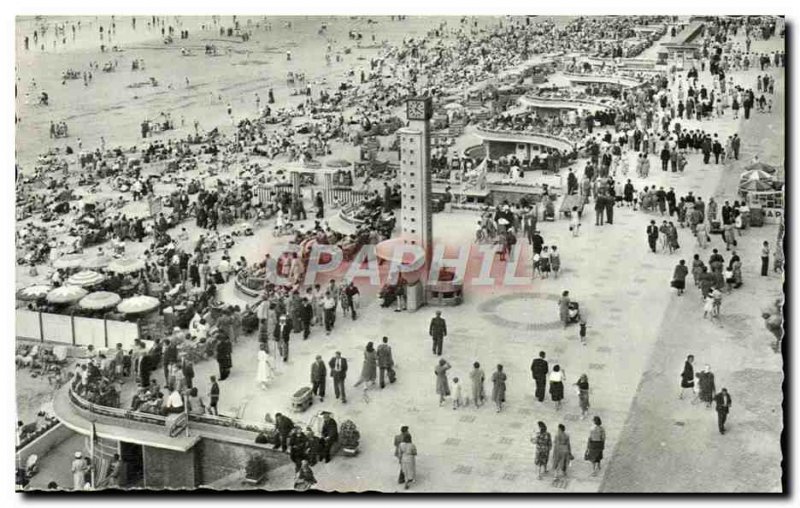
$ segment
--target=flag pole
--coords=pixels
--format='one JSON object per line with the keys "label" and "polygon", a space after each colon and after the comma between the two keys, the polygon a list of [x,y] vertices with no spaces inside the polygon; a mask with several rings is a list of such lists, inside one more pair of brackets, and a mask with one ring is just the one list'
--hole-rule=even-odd
{"label": "flag pole", "polygon": [[96,430],[95,423],[93,420],[91,424],[90,447],[90,451],[91,461],[90,466],[91,488],[93,489],[95,488],[96,480],[95,476],[96,472],[95,444],[96,438]]}

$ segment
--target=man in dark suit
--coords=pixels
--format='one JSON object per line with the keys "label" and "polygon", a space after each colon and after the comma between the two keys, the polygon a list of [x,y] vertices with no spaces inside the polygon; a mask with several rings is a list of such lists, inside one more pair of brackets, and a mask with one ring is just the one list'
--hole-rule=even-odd
{"label": "man in dark suit", "polygon": [[290,335],[292,331],[292,325],[285,314],[280,316],[280,317],[274,328],[273,337],[275,341],[279,343],[280,352],[284,362],[288,362],[289,352],[289,345]]}
{"label": "man in dark suit", "polygon": [[232,346],[228,338],[224,333],[219,333],[219,342],[217,343],[216,356],[220,373],[219,380],[222,381],[228,378],[232,365],[232,359],[231,355],[232,351]]}
{"label": "man in dark suit", "polygon": [[218,415],[218,406],[220,394],[220,390],[215,376],[211,375],[210,380],[211,384],[209,392],[209,411],[211,414]]}
{"label": "man in dark suit", "polygon": [[385,374],[388,373],[388,378],[390,383],[394,383],[396,379],[395,372],[393,368],[394,363],[393,360],[391,347],[388,344],[388,337],[383,336],[382,342],[378,347],[376,352],[379,371],[379,379],[380,387],[384,389],[385,383]]}
{"label": "man in dark suit", "polygon": [[193,378],[195,377],[195,373],[192,362],[184,358],[182,361],[182,372],[185,380],[186,388],[189,389],[193,388]]}
{"label": "man in dark suit", "polygon": [[336,421],[331,416],[329,412],[323,412],[323,423],[321,431],[322,447],[322,459],[327,463],[329,463],[331,459],[331,449],[338,440],[338,429]]}
{"label": "man in dark suit", "polygon": [[275,427],[277,431],[279,443],[274,446],[275,449],[279,448],[284,452],[287,450],[288,440],[291,433],[294,428],[294,424],[292,420],[281,413],[275,413]]}
{"label": "man in dark suit", "polygon": [[300,304],[300,319],[302,324],[303,336],[303,341],[309,338],[310,332],[311,322],[313,318],[313,309],[312,305],[307,297],[303,297]]}
{"label": "man in dark suit", "polygon": [[163,355],[163,367],[165,380],[165,384],[167,384],[169,376],[169,365],[172,363],[177,363],[178,359],[178,352],[177,345],[175,341],[165,340],[164,343],[165,347]]}
{"label": "man in dark suit", "polygon": [[341,357],[341,353],[337,351],[334,356],[329,362],[330,374],[333,379],[334,392],[337,399],[341,397],[342,403],[346,403],[345,385],[344,382],[346,378],[347,370],[347,360]]}
{"label": "man in dark suit", "polygon": [[324,401],[326,386],[327,369],[322,357],[318,355],[315,362],[312,364],[310,378],[312,386],[312,394],[320,396],[320,401]]}
{"label": "man in dark suit", "polygon": [[726,388],[722,388],[721,390],[714,398],[716,405],[716,409],[718,417],[718,427],[720,434],[724,434],[725,430],[724,426],[731,406],[732,400]]}
{"label": "man in dark suit", "polygon": [[432,349],[434,354],[441,356],[442,355],[443,339],[447,334],[446,321],[441,316],[441,311],[436,311],[436,316],[431,321],[429,329],[429,335],[432,337],[433,345]]}
{"label": "man in dark suit", "polygon": [[650,224],[647,228],[647,237],[649,246],[652,252],[656,254],[656,244],[659,237],[659,231],[654,220],[651,220]]}
{"label": "man in dark suit", "polygon": [[539,357],[534,359],[531,365],[532,376],[535,382],[536,387],[535,390],[535,396],[538,401],[543,402],[545,397],[546,380],[547,374],[549,370],[548,363],[545,359],[546,353],[540,350]]}

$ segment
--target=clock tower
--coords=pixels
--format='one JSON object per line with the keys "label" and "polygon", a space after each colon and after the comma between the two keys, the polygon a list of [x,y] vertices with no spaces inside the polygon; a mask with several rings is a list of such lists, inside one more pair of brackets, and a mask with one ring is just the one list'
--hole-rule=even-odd
{"label": "clock tower", "polygon": [[432,98],[409,98],[406,103],[409,126],[398,130],[400,153],[401,213],[401,228],[403,241],[408,244],[418,245],[424,250],[427,267],[431,260],[433,239],[432,230],[430,149],[430,120],[432,116]]}

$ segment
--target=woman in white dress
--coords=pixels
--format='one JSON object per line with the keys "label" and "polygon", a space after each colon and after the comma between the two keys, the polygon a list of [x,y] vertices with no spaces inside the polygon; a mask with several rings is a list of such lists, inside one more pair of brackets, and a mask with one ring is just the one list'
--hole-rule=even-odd
{"label": "woman in white dress", "polygon": [[256,380],[259,387],[265,389],[272,378],[273,374],[269,355],[266,351],[266,345],[261,344],[257,357],[258,363],[256,376]]}

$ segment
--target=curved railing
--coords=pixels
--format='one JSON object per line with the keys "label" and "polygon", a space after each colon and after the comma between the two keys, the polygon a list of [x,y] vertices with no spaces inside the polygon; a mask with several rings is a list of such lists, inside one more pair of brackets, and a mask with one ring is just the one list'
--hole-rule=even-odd
{"label": "curved railing", "polygon": [[615,84],[627,87],[635,87],[639,86],[644,82],[634,78],[610,75],[589,74],[569,73],[565,73],[564,77],[571,81],[578,82],[606,83]]}
{"label": "curved railing", "polygon": [[355,217],[355,212],[359,209],[360,203],[347,205],[342,207],[339,213],[340,219],[349,224],[355,226],[360,226],[365,222],[361,219]]}
{"label": "curved railing", "polygon": [[249,297],[259,297],[263,291],[266,284],[266,277],[254,277],[243,270],[235,275],[234,284],[237,290]]}
{"label": "curved railing", "polygon": [[575,149],[575,143],[567,138],[562,137],[543,132],[535,131],[521,131],[497,129],[491,129],[479,126],[476,129],[476,134],[480,137],[496,141],[501,141],[516,142],[520,141],[548,146],[565,152],[569,152]]}
{"label": "curved railing", "polygon": [[[122,426],[125,421],[136,422],[165,428],[167,420],[166,416],[119,408],[110,407],[90,402],[79,395],[70,386],[68,392],[70,402],[73,406],[95,415],[119,419]],[[275,432],[274,425],[267,423],[250,423],[229,417],[205,414],[195,414],[189,413],[188,418],[190,422],[227,428],[234,428],[240,430],[252,432],[263,432],[267,434]]]}
{"label": "curved railing", "polygon": [[566,98],[544,97],[529,95],[525,95],[520,97],[519,101],[526,106],[542,108],[577,109],[583,107],[603,109],[609,109],[614,106],[609,103],[603,103],[602,101],[586,99]]}

